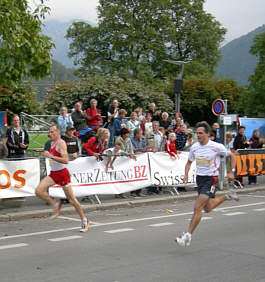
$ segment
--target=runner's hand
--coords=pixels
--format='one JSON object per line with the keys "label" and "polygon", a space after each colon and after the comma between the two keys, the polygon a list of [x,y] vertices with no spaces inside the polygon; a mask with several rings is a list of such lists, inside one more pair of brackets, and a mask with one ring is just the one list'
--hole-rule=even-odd
{"label": "runner's hand", "polygon": [[230,181],[234,180],[234,173],[233,172],[229,172],[228,174],[227,172],[227,177],[228,181]]}

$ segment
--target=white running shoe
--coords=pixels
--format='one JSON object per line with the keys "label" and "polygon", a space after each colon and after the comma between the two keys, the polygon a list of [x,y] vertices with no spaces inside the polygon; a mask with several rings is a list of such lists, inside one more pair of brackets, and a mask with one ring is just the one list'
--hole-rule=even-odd
{"label": "white running shoe", "polygon": [[89,228],[89,222],[87,218],[83,221],[82,220],[82,224],[81,227],[80,232],[87,232]]}
{"label": "white running shoe", "polygon": [[239,197],[238,197],[237,193],[231,190],[229,190],[226,194],[227,200],[232,200],[239,201]]}
{"label": "white running shoe", "polygon": [[175,242],[179,245],[185,247],[186,247],[190,246],[192,237],[191,234],[187,233],[189,232],[184,233],[183,231],[183,235],[180,237],[176,237]]}

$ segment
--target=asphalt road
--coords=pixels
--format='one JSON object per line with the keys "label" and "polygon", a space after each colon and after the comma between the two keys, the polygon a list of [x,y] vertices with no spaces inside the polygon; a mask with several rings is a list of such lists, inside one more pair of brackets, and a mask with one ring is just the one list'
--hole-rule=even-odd
{"label": "asphalt road", "polygon": [[265,191],[250,194],[242,195],[239,202],[227,201],[213,212],[203,215],[203,220],[194,234],[191,246],[187,248],[179,247],[174,241],[175,236],[186,230],[192,213],[193,201],[187,201],[149,206],[145,206],[107,211],[96,211],[89,214],[92,226],[86,234],[79,233],[79,221],[76,215],[62,217],[52,220],[48,218],[33,219],[14,222],[0,222],[0,282],[77,281],[121,282],[140,281],[151,282],[178,281],[182,282],[195,281],[216,281],[265,282]]}

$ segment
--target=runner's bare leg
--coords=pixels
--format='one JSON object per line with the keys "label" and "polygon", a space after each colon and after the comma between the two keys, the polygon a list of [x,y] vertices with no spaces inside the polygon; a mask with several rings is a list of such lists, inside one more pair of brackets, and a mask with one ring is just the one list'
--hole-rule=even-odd
{"label": "runner's bare leg", "polygon": [[49,204],[49,205],[54,206],[56,205],[56,201],[50,197],[47,191],[50,186],[55,185],[55,183],[51,177],[47,176],[46,177],[42,179],[35,191],[35,194],[40,198]]}
{"label": "runner's bare leg", "polygon": [[82,221],[83,220],[86,218],[83,211],[81,204],[79,202],[75,197],[72,190],[72,188],[69,184],[69,186],[64,186],[63,189],[66,196],[70,204],[72,204],[76,210],[79,215]]}
{"label": "runner's bare leg", "polygon": [[195,229],[198,225],[200,222],[202,215],[202,211],[207,204],[209,200],[209,197],[205,195],[201,194],[201,196],[200,194],[195,202],[194,207],[194,211],[189,227],[188,231],[191,235],[193,233]]}
{"label": "runner's bare leg", "polygon": [[227,200],[227,199],[226,195],[221,195],[223,196],[219,196],[215,198],[210,198],[208,202],[204,208],[205,212],[209,213],[211,211],[216,207],[218,206],[226,200]]}

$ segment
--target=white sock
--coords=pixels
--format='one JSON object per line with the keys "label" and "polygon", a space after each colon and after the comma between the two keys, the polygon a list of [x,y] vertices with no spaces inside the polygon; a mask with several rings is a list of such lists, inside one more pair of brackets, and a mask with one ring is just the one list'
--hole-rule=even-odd
{"label": "white sock", "polygon": [[87,224],[88,222],[87,218],[85,217],[82,221],[83,224]]}
{"label": "white sock", "polygon": [[186,233],[188,237],[189,236],[190,239],[192,236],[192,234],[188,232]]}

